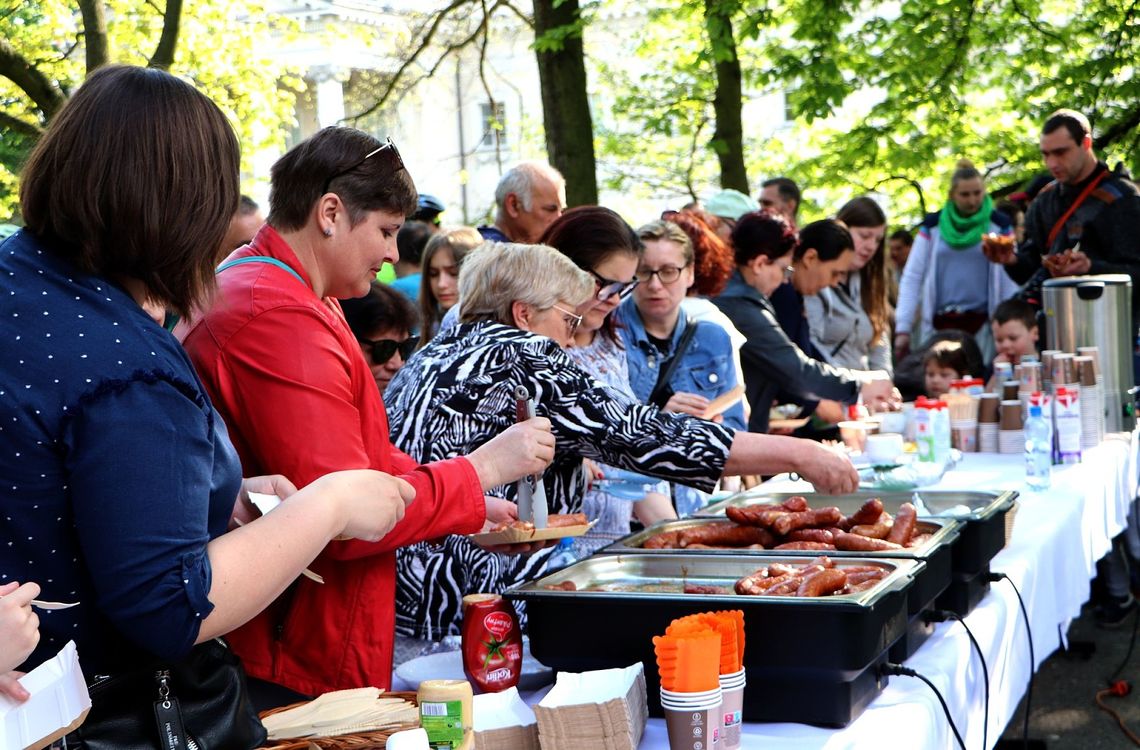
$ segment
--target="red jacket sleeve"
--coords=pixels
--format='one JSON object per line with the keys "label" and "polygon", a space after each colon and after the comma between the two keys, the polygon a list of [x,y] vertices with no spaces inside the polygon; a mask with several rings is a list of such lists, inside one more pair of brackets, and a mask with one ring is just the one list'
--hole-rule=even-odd
{"label": "red jacket sleeve", "polygon": [[464,457],[421,466],[392,447],[387,434],[364,435],[362,425],[374,423],[379,433],[388,429],[378,397],[374,403],[379,415],[363,415],[368,403],[358,404],[352,383],[350,353],[346,353],[335,334],[313,309],[299,307],[280,307],[257,315],[230,338],[218,362],[216,392],[222,402],[218,404],[237,440],[247,470],[283,474],[301,488],[322,475],[338,470],[370,468],[401,476],[416,488],[416,497],[402,521],[378,543],[350,541],[330,543],[325,553],[339,559],[351,559],[384,553],[404,545],[453,533],[473,533],[481,528],[486,516],[483,494],[473,467]]}

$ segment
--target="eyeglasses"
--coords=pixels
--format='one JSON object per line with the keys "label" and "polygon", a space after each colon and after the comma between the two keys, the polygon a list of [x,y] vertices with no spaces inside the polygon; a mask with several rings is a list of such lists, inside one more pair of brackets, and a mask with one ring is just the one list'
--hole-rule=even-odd
{"label": "eyeglasses", "polygon": [[389,152],[388,165],[393,172],[406,169],[398,150],[389,136],[385,143],[369,152],[362,158],[348,167],[336,172],[326,179],[321,190],[322,195],[328,192],[332,181],[358,168],[373,156],[385,152]]}
{"label": "eyeglasses", "polygon": [[401,342],[390,339],[371,340],[357,337],[358,342],[369,349],[371,359],[374,364],[382,364],[388,362],[398,351],[403,360],[407,360],[415,350],[421,338],[417,336],[411,336]]}
{"label": "eyeglasses", "polygon": [[649,284],[655,274],[663,285],[667,285],[676,281],[680,277],[681,273],[688,265],[681,267],[671,265],[667,265],[655,270],[645,269],[640,269],[636,272],[635,277],[638,282]]}
{"label": "eyeglasses", "polygon": [[787,265],[783,270],[783,277],[785,282],[791,281],[794,275],[795,269],[793,265]]}
{"label": "eyeglasses", "polygon": [[572,337],[582,322],[583,316],[564,309],[557,305],[552,305],[552,309],[556,310],[563,314],[563,320],[567,326],[568,334]]}
{"label": "eyeglasses", "polygon": [[584,269],[595,278],[597,288],[596,299],[603,302],[616,295],[621,299],[625,299],[634,289],[640,283],[637,278],[626,282],[608,279],[602,276],[591,269]]}

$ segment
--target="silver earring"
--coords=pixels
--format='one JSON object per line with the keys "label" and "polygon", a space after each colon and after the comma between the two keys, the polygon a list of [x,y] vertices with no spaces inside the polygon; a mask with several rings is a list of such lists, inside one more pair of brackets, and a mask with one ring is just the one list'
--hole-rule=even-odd
{"label": "silver earring", "polygon": [[325,228],[323,231],[324,236],[327,238],[331,238],[333,234],[333,230],[330,228]]}

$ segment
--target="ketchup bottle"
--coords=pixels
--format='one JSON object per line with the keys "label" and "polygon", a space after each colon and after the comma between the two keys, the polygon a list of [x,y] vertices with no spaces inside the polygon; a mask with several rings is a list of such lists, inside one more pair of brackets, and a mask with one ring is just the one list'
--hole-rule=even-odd
{"label": "ketchup bottle", "polygon": [[521,671],[522,661],[521,633],[513,606],[499,595],[491,594],[474,594],[463,597],[462,655],[465,674],[479,692],[498,692],[517,685]]}

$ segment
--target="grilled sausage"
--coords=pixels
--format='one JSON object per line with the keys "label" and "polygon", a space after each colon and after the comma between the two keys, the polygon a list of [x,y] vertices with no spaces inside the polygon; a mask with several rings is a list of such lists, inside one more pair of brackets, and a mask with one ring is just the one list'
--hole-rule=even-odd
{"label": "grilled sausage", "polygon": [[840,532],[834,536],[834,543],[837,549],[847,551],[884,551],[901,549],[900,545],[885,540],[873,538],[851,533]]}
{"label": "grilled sausage", "polygon": [[877,539],[885,539],[891,531],[892,525],[892,520],[890,515],[884,512],[880,514],[879,518],[872,524],[864,524],[852,526],[850,533]]}
{"label": "grilled sausage", "polygon": [[646,549],[672,549],[678,547],[678,531],[669,531],[660,533],[652,536],[645,540],[642,547]]}
{"label": "grilled sausage", "polygon": [[886,538],[889,541],[904,546],[908,545],[914,533],[917,521],[917,511],[912,503],[903,503],[895,515],[893,526]]}
{"label": "grilled sausage", "polygon": [[786,535],[793,530],[810,527],[828,527],[833,526],[841,521],[843,516],[836,506],[822,509],[790,513],[784,513],[773,520],[771,527],[774,532],[780,535]]}
{"label": "grilled sausage", "polygon": [[684,548],[695,544],[706,545],[712,547],[743,547],[755,544],[769,545],[775,541],[771,533],[766,529],[753,526],[745,526],[730,522],[716,522],[680,530],[677,539],[678,547]]}
{"label": "grilled sausage", "polygon": [[806,576],[797,589],[796,595],[800,597],[816,597],[829,595],[847,586],[848,576],[843,570],[833,568],[823,570]]}
{"label": "grilled sausage", "polygon": [[831,531],[825,529],[811,528],[792,530],[784,538],[784,542],[816,542],[828,544],[832,544],[833,538]]}
{"label": "grilled sausage", "polygon": [[796,541],[792,542],[788,542],[774,546],[772,550],[795,551],[833,551],[837,549],[835,545],[831,543],[808,541]]}
{"label": "grilled sausage", "polygon": [[884,509],[880,498],[874,498],[865,502],[857,511],[847,518],[848,526],[875,524],[878,520]]}

